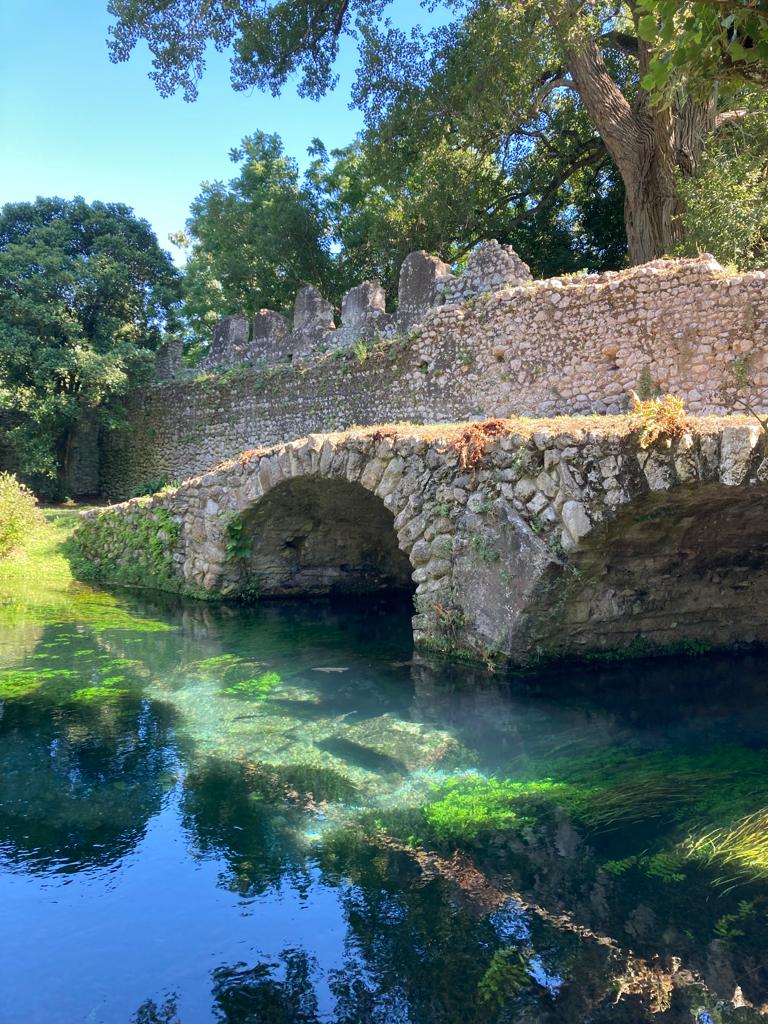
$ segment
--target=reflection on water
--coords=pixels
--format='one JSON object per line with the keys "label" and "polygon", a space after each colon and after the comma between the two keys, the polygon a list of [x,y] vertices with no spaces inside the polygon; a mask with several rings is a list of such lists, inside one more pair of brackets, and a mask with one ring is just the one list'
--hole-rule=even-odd
{"label": "reflection on water", "polygon": [[768,806],[768,657],[702,659],[491,678],[465,666],[435,665],[411,656],[408,608],[285,604],[246,610],[80,590],[78,608],[6,620],[0,650],[0,1022],[10,1024],[169,1024],[303,1022],[407,1024],[760,1020],[768,995],[768,842],[759,813]]}

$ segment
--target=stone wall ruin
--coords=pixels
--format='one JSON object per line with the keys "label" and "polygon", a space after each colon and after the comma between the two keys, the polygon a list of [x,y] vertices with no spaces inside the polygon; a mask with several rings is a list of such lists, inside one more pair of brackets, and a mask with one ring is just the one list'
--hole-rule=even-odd
{"label": "stone wall ruin", "polygon": [[[333,307],[313,285],[304,286],[297,292],[291,328],[286,319],[276,312],[261,309],[251,321],[240,313],[224,317],[215,327],[210,349],[200,364],[200,370],[226,369],[245,364],[278,363],[308,356],[328,348],[349,348],[357,342],[408,330],[421,323],[433,308],[444,303],[459,303],[475,296],[507,286],[513,287],[531,280],[530,270],[510,247],[492,240],[481,244],[470,254],[463,273],[454,275],[449,264],[423,251],[412,252],[402,263],[399,279],[397,314],[387,315],[385,291],[379,281],[369,280],[349,290],[342,299],[340,327],[336,326]],[[167,379],[172,375],[164,364],[159,379]]]}
{"label": "stone wall ruin", "polygon": [[[442,302],[447,283],[446,265],[420,252],[407,257],[400,277],[404,285],[396,318],[373,336],[360,359],[349,348],[356,332],[384,322],[379,286],[367,285],[346,306],[346,324],[333,329],[331,308],[313,288],[300,295],[299,331],[288,332],[286,322],[273,313],[259,313],[249,345],[258,338],[261,365],[243,366],[235,373],[166,381],[133,396],[128,426],[106,437],[102,452],[102,491],[110,497],[123,497],[148,480],[182,480],[242,451],[315,432],[345,429],[353,424],[453,422],[493,417],[620,413],[627,408],[627,390],[643,388],[679,395],[693,414],[723,413],[721,382],[736,359],[749,359],[757,388],[768,388],[768,276],[764,271],[730,275],[711,257],[660,261],[618,272],[495,285],[500,269],[486,254],[501,256],[510,273],[523,274],[502,246],[486,246],[480,263],[490,268],[486,290],[472,260],[467,268],[469,287],[477,293],[462,302]],[[316,345],[327,350],[296,358]]]}

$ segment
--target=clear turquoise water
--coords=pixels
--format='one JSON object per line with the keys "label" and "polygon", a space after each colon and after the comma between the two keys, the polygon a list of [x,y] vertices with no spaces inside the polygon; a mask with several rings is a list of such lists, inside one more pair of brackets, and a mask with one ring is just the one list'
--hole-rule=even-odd
{"label": "clear turquoise water", "polygon": [[[0,638],[0,874],[0,1023],[5,1024],[352,1022],[390,1024],[508,1021],[758,1020],[757,1010],[733,1010],[735,987],[756,1007],[768,1000],[768,887],[756,866],[710,863],[681,854],[687,839],[768,806],[768,658],[761,656],[695,659],[501,677],[412,657],[408,608],[372,603],[342,607],[291,604],[239,609],[81,590],[76,604],[10,615]],[[430,833],[423,811],[445,781],[495,778],[519,781],[553,779],[565,794],[530,810],[524,828],[490,828],[467,838]],[[673,993],[655,1004],[648,987],[633,995],[628,950],[650,969],[682,963]],[[492,886],[481,892],[465,870],[471,862]]]}

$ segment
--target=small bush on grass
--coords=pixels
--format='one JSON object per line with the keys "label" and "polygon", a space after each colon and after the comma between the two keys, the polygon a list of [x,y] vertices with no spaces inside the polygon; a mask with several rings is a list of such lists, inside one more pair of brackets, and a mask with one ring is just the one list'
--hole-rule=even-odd
{"label": "small bush on grass", "polygon": [[21,546],[40,522],[40,514],[37,508],[37,500],[30,490],[18,481],[15,475],[6,472],[0,474],[0,558],[5,558],[13,551]]}

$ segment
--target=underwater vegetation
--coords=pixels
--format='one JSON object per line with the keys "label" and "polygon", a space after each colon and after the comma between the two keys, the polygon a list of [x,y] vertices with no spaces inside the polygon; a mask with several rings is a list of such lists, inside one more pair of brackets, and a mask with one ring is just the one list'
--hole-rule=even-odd
{"label": "underwater vegetation", "polygon": [[284,680],[277,671],[260,671],[265,667],[263,662],[228,653],[199,660],[191,665],[192,671],[226,684],[222,692],[229,697],[265,701],[270,695]]}
{"label": "underwater vegetation", "polygon": [[476,839],[482,832],[519,828],[534,824],[535,818],[525,812],[529,798],[555,798],[564,796],[565,785],[548,780],[524,783],[505,779],[469,774],[449,778],[433,787],[435,799],[423,807],[424,820],[437,838],[443,840],[467,841]]}
{"label": "underwater vegetation", "polygon": [[[633,826],[655,820],[660,847],[606,860],[602,867],[615,877],[634,866],[650,876],[672,881],[682,880],[681,866],[688,860],[726,868],[747,877],[768,876],[768,751],[723,746],[698,753],[611,751],[549,762],[550,776],[522,781],[470,772],[447,777],[432,787],[431,799],[421,806],[421,823],[408,822],[420,841],[472,846],[481,837],[497,832],[526,832],[549,817],[557,807],[591,835],[632,833]],[[402,824],[393,819],[394,832],[402,834]]]}
{"label": "underwater vegetation", "polygon": [[25,668],[14,670],[10,669],[0,670],[0,700],[6,700],[24,697],[36,692],[49,683],[65,681],[78,676],[75,671],[63,669],[39,669]]}
{"label": "underwater vegetation", "polygon": [[280,685],[283,679],[277,672],[266,672],[255,678],[244,679],[225,688],[224,693],[230,696],[256,699],[260,701],[265,701],[276,687]]}
{"label": "underwater vegetation", "polygon": [[129,694],[130,691],[123,689],[111,688],[106,681],[99,686],[85,687],[77,690],[71,694],[69,700],[76,703],[104,703],[116,701]]}
{"label": "underwater vegetation", "polygon": [[764,807],[728,825],[688,838],[683,845],[686,855],[691,858],[753,876],[768,877],[768,807]]}

